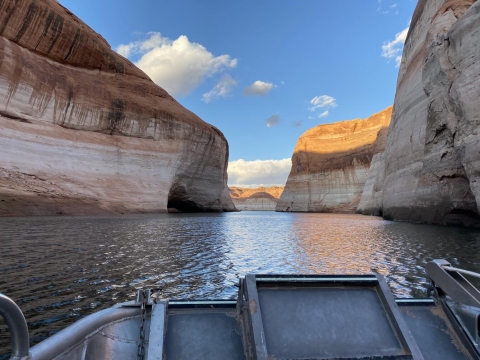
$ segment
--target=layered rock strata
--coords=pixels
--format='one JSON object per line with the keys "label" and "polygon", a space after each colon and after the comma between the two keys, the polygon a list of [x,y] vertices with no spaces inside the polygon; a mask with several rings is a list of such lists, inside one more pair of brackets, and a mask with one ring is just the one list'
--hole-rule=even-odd
{"label": "layered rock strata", "polygon": [[79,214],[122,212],[161,212],[170,207],[185,211],[211,211],[234,210],[227,188],[228,143],[222,133],[184,108],[129,61],[112,51],[108,43],[55,0],[29,1],[2,0],[0,7],[0,215],[28,215]]}
{"label": "layered rock strata", "polygon": [[398,79],[393,114],[385,152],[382,158],[377,159],[377,169],[372,168],[369,184],[373,190],[373,196],[365,198],[365,205],[358,210],[366,214],[383,214],[386,218],[408,221],[447,224],[479,225],[480,179],[480,102],[480,25],[480,3],[473,0],[426,1],[420,0],[415,11],[405,45]]}
{"label": "layered rock strata", "polygon": [[283,191],[284,187],[278,186],[274,186],[272,187],[246,188],[236,187],[230,187],[230,194],[234,204],[238,210],[245,211],[275,211],[276,206]]}
{"label": "layered rock strata", "polygon": [[372,160],[375,155],[383,152],[391,116],[392,106],[366,119],[359,119],[318,126],[305,132],[299,139],[295,147],[292,159],[292,167],[284,191],[276,208],[277,211],[354,213],[359,204]]}

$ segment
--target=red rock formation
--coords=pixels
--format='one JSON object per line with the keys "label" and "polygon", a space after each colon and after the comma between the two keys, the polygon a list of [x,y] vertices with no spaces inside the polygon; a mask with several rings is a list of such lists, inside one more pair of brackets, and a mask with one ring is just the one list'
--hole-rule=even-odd
{"label": "red rock formation", "polygon": [[366,119],[359,119],[318,126],[307,131],[300,137],[296,145],[292,159],[292,169],[289,175],[285,189],[276,208],[277,211],[324,212],[353,213],[356,209],[361,197],[373,156],[383,151],[392,111],[392,106]]}
{"label": "red rock formation", "polygon": [[382,213],[386,218],[407,221],[445,224],[480,225],[479,209],[480,199],[480,137],[479,133],[480,61],[480,3],[473,0],[450,0],[430,1],[420,0],[416,8],[404,48],[397,84],[393,115],[385,151],[377,165],[378,173],[372,175],[371,185],[373,197],[367,201],[363,213]]}
{"label": "red rock formation", "polygon": [[273,186],[271,187],[248,188],[234,187],[229,187],[231,197],[237,209],[247,211],[274,211],[281,195],[284,189],[282,186]]}
{"label": "red rock formation", "polygon": [[228,144],[222,133],[183,107],[130,62],[113,51],[105,40],[55,0],[32,1],[0,0],[0,153],[0,210],[0,214],[7,215],[79,214],[103,212],[145,212],[166,211],[168,207],[176,207],[182,210],[203,211],[234,210],[226,184],[228,157]]}

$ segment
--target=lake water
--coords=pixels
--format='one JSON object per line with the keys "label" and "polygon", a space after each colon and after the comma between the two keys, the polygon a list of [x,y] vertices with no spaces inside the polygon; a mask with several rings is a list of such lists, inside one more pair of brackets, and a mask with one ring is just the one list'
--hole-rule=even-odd
{"label": "lake water", "polygon": [[[237,278],[248,273],[360,274],[377,272],[385,276],[394,295],[400,297],[425,297],[428,284],[424,270],[425,263],[436,258],[446,258],[455,266],[480,272],[480,230],[393,222],[379,218],[357,215],[280,213],[270,212],[242,212],[238,213],[193,214],[166,214],[113,217],[58,217],[0,218],[0,292],[14,299],[24,312],[29,326],[32,345],[44,339],[84,316],[122,301],[133,300],[136,289],[144,287],[160,287],[164,297],[198,299],[235,298]],[[0,319],[0,355],[0,359],[7,359],[9,336],[4,323]]]}

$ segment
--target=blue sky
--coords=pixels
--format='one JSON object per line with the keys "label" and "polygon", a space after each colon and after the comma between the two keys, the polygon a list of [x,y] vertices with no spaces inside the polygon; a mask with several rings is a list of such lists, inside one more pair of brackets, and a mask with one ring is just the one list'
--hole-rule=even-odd
{"label": "blue sky", "polygon": [[290,169],[290,160],[297,138],[308,129],[317,125],[350,119],[366,117],[385,108],[393,103],[398,69],[396,65],[416,2],[412,0],[347,0],[337,1],[315,0],[208,1],[188,0],[163,1],[145,0],[134,1],[130,0],[60,0],[60,2],[106,39],[113,48],[139,66],[158,84],[166,89],[183,105],[207,122],[216,126],[225,134],[230,146],[229,184],[254,186],[284,183]]}

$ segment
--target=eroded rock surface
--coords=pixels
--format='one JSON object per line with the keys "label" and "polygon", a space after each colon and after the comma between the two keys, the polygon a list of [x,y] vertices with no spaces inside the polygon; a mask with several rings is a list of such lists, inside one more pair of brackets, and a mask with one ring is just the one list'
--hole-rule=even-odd
{"label": "eroded rock surface", "polygon": [[248,188],[234,187],[230,187],[230,194],[234,204],[238,210],[251,211],[274,211],[284,188],[283,186],[273,186],[271,187]]}
{"label": "eroded rock surface", "polygon": [[235,209],[226,187],[228,156],[228,144],[222,133],[184,108],[129,61],[112,51],[108,43],[55,0],[32,1],[2,0],[0,4],[0,154],[0,215],[24,215],[85,214],[109,212],[161,212],[173,207],[185,211],[218,211]]}
{"label": "eroded rock surface", "polygon": [[448,224],[479,225],[478,207],[480,199],[480,138],[478,133],[480,121],[480,52],[480,3],[470,0],[434,0],[418,2],[404,49],[398,80],[392,119],[385,152],[377,162],[377,174],[372,174],[371,186],[374,194],[359,211],[363,213],[382,213],[387,218],[407,221]]}
{"label": "eroded rock surface", "polygon": [[284,191],[276,208],[277,211],[324,212],[353,213],[359,204],[373,156],[383,152],[391,116],[392,106],[366,119],[359,119],[318,126],[305,132],[299,139],[295,147],[292,159],[292,168]]}

